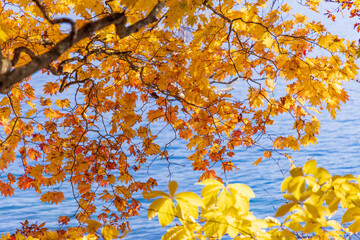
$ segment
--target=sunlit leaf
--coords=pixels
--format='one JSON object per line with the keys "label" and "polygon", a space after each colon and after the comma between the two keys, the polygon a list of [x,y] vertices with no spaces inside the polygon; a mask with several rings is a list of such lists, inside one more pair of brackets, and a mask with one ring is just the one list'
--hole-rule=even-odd
{"label": "sunlit leaf", "polygon": [[102,229],[102,236],[103,236],[105,240],[109,240],[116,239],[118,237],[119,233],[119,232],[114,226],[108,225],[104,225]]}
{"label": "sunlit leaf", "polygon": [[158,213],[159,222],[162,227],[164,227],[171,223],[173,220],[175,216],[175,208],[172,199],[166,199],[159,208]]}
{"label": "sunlit leaf", "polygon": [[166,193],[162,191],[151,191],[151,192],[144,194],[144,198],[148,198],[149,199],[159,197],[159,196],[164,197],[168,197],[170,196]]}
{"label": "sunlit leaf", "polygon": [[244,184],[236,183],[234,184],[229,184],[227,187],[227,188],[232,189],[234,189],[236,192],[237,193],[245,197],[250,198],[254,198],[255,196],[251,188]]}
{"label": "sunlit leaf", "polygon": [[153,218],[158,214],[159,210],[162,206],[168,199],[164,198],[161,198],[154,200],[150,205],[148,209],[148,219],[152,219]]}
{"label": "sunlit leaf", "polygon": [[172,198],[174,195],[177,189],[178,185],[176,181],[170,181],[168,185],[170,197]]}
{"label": "sunlit leaf", "polygon": [[186,201],[190,204],[192,205],[204,207],[204,204],[200,197],[196,194],[192,192],[182,192],[177,194],[176,193],[175,197],[177,200],[180,199]]}

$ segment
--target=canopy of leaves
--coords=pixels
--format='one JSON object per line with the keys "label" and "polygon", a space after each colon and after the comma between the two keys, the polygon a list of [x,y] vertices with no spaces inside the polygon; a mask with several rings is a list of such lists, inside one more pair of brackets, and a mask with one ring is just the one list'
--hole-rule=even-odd
{"label": "canopy of leaves", "polygon": [[[236,168],[232,160],[236,150],[258,145],[262,135],[270,136],[272,147],[264,151],[263,157],[271,158],[272,153],[285,149],[298,150],[302,146],[315,143],[320,130],[320,122],[314,115],[326,109],[334,119],[341,105],[349,98],[341,83],[355,78],[358,68],[355,61],[358,56],[357,43],[340,38],[327,31],[321,22],[312,21],[285,2],[261,0],[248,1],[182,0],[56,0],[0,0],[0,91],[3,95],[0,100],[0,194],[6,197],[13,195],[16,188],[21,190],[32,189],[38,193],[42,202],[59,204],[64,200],[63,183],[70,183],[78,208],[72,217],[79,221],[79,226],[66,231],[46,232],[55,238],[80,236],[86,232],[109,239],[129,231],[128,218],[138,214],[140,204],[133,194],[138,191],[149,197],[162,196],[153,202],[153,211],[148,213],[150,218],[158,214],[161,226],[165,226],[176,217],[188,215],[195,218],[202,203],[199,198],[190,193],[176,194],[175,183],[171,183],[169,195],[161,193],[146,195],[157,184],[156,179],[150,177],[144,181],[137,181],[137,172],[148,162],[158,159],[171,162],[171,154],[168,150],[172,140],[160,146],[161,131],[158,124],[172,129],[175,138],[186,141],[188,150],[192,150],[188,157],[195,171],[202,171],[201,180],[212,178],[219,179],[212,166],[217,163],[225,173]],[[214,182],[206,182],[205,206],[214,203],[218,190],[222,189],[218,202],[218,209],[202,212],[205,218],[217,218],[217,210],[226,211],[226,199],[232,199],[237,209],[252,197],[252,191],[243,185],[230,185],[226,188]],[[288,113],[294,121],[289,135],[273,136],[266,131],[268,126],[276,123],[276,117]],[[207,224],[205,236],[238,235],[237,230]],[[289,190],[297,200],[303,197],[303,180],[295,181]],[[37,237],[44,233],[39,226],[32,226],[20,234]],[[9,169],[20,161],[22,174],[15,176]],[[307,0],[307,5],[315,11],[320,1]],[[70,221],[69,216],[59,216],[59,222],[65,225]],[[40,83],[31,78],[32,73],[39,73]],[[158,210],[166,210],[170,215],[161,215]],[[249,212],[237,212],[245,219]],[[190,233],[179,228],[185,236]],[[283,208],[278,214],[287,213]],[[262,163],[261,158],[253,164]],[[236,210],[228,210],[230,215]]]}

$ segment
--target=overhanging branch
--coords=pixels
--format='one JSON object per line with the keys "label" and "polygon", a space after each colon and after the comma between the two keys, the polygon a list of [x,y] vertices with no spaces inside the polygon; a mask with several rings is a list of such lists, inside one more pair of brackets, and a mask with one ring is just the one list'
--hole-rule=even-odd
{"label": "overhanging branch", "polygon": [[[88,23],[78,30],[76,34],[71,34],[67,37],[58,43],[49,51],[39,56],[32,56],[32,61],[25,65],[16,68],[10,71],[0,75],[0,93],[7,94],[13,85],[20,82],[25,78],[42,69],[47,69],[50,64],[61,56],[64,52],[83,39],[89,37],[96,32],[114,23],[116,27],[116,32],[120,38],[124,38],[157,20],[156,16],[161,10],[165,6],[165,2],[159,2],[145,18],[128,27],[125,27],[126,21],[126,17],[124,13],[114,13],[106,17],[93,22]],[[22,52],[29,52],[23,49],[18,54]],[[16,58],[14,62],[18,61]]]}

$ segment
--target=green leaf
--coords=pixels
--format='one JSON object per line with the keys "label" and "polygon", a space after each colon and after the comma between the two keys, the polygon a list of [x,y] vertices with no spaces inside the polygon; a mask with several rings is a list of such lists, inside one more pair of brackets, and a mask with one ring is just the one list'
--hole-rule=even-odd
{"label": "green leaf", "polygon": [[164,227],[171,223],[173,220],[175,216],[175,208],[172,199],[166,199],[160,207],[158,213],[159,222],[162,227]]}
{"label": "green leaf", "polygon": [[170,181],[168,185],[170,197],[173,198],[174,195],[177,189],[178,185],[176,181]]}

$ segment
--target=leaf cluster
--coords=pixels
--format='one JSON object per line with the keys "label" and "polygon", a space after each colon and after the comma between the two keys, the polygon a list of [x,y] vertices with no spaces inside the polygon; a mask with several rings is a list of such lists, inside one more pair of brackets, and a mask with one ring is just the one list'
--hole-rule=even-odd
{"label": "leaf cluster", "polygon": [[[225,235],[233,239],[344,239],[348,236],[360,232],[359,223],[360,219],[359,208],[359,198],[360,190],[359,179],[349,174],[344,176],[337,175],[333,176],[324,168],[318,167],[315,160],[310,160],[302,167],[295,167],[290,171],[291,175],[282,181],[281,191],[284,192],[283,197],[286,202],[276,210],[275,218],[269,217],[262,219],[258,219],[250,212],[249,199],[255,197],[251,188],[246,185],[238,183],[225,185],[217,180],[206,180],[198,184],[204,186],[201,192],[201,200],[196,194],[187,192],[171,196],[161,191],[153,191],[146,195],[150,198],[162,196],[152,202],[148,210],[149,219],[157,216],[162,227],[166,226],[172,222],[176,216],[180,224],[168,229],[161,239],[220,239]],[[339,210],[339,205],[344,211],[340,223],[330,218]],[[185,205],[179,197],[183,194],[194,195],[186,200],[189,202]],[[174,182],[169,182],[169,190],[174,195],[174,186],[178,185]],[[177,200],[176,208],[172,200]],[[200,210],[200,215],[197,211],[198,206]],[[194,209],[188,212],[190,208]]]}

